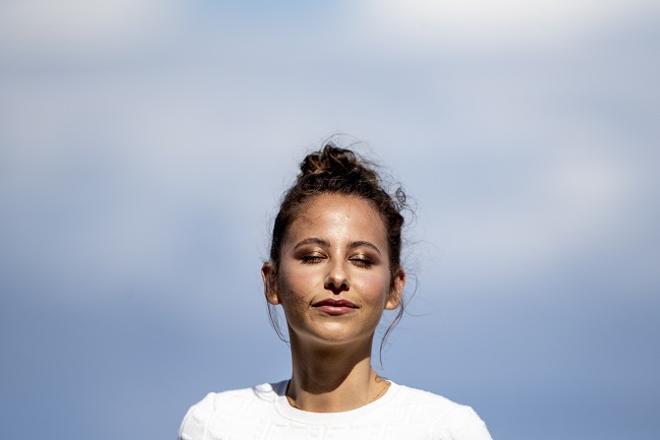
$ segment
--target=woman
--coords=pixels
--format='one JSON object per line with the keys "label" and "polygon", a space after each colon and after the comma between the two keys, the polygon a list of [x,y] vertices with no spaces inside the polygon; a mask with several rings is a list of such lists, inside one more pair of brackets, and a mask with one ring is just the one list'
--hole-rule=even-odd
{"label": "woman", "polygon": [[397,439],[487,440],[491,438],[484,424],[472,409],[431,393],[404,386],[378,376],[370,364],[374,333],[384,310],[398,310],[397,321],[402,312],[402,298],[406,277],[400,262],[402,216],[400,212],[406,201],[401,189],[392,197],[383,189],[378,174],[352,151],[327,145],[322,150],[309,154],[303,161],[296,183],[287,191],[274,224],[270,258],[261,268],[267,303],[283,307],[288,328],[292,360],[292,379],[240,390],[211,393],[188,410],[179,430],[179,440],[261,439]]}

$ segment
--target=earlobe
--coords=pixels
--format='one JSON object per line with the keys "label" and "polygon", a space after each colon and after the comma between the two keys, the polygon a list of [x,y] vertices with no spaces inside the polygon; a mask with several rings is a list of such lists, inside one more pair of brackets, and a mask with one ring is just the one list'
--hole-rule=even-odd
{"label": "earlobe", "polygon": [[406,277],[403,269],[399,269],[393,278],[391,287],[388,298],[385,305],[385,309],[389,310],[393,310],[397,308],[401,305],[405,284]]}
{"label": "earlobe", "polygon": [[261,270],[261,273],[264,286],[264,292],[267,302],[273,305],[277,305],[280,304],[279,296],[275,287],[276,285],[276,275],[273,263],[270,261],[263,263]]}

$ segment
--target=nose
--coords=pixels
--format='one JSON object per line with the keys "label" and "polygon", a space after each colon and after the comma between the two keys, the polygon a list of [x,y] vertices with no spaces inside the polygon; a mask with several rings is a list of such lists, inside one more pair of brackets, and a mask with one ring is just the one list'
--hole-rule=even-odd
{"label": "nose", "polygon": [[342,265],[340,261],[331,266],[329,271],[324,281],[324,288],[333,292],[333,294],[338,294],[344,291],[349,290],[350,286],[349,280],[347,274]]}

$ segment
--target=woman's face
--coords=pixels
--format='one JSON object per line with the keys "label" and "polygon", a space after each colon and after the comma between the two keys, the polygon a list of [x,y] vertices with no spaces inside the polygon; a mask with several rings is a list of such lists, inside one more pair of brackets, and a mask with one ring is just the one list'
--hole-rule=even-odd
{"label": "woman's face", "polygon": [[399,306],[405,279],[403,271],[398,269],[393,279],[390,269],[386,229],[378,213],[367,200],[358,197],[334,194],[323,194],[306,201],[289,227],[281,248],[279,268],[276,275],[270,263],[265,264],[262,270],[268,302],[283,306],[292,337],[324,344],[339,344],[371,339],[384,309],[394,309]]}

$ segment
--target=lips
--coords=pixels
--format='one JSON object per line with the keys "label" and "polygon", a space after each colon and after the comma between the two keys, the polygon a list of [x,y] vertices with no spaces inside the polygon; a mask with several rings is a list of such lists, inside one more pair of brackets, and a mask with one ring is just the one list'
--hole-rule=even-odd
{"label": "lips", "polygon": [[327,299],[313,304],[314,308],[315,307],[329,306],[336,307],[359,308],[356,305],[351,302],[347,300],[339,300]]}
{"label": "lips", "polygon": [[326,299],[313,304],[316,309],[328,315],[334,316],[348,314],[352,312],[359,307],[347,300],[340,300]]}

